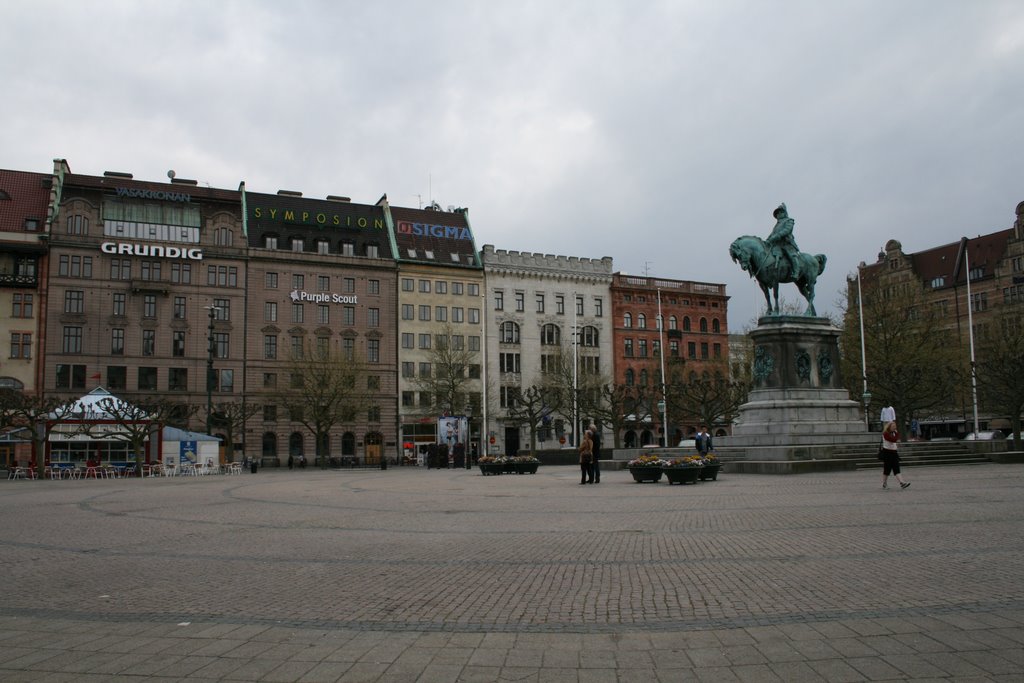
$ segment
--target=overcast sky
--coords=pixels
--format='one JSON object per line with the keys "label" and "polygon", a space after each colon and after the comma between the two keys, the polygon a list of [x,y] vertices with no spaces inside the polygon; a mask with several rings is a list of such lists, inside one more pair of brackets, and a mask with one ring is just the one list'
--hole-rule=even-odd
{"label": "overcast sky", "polygon": [[[3,0],[0,55],[6,66],[0,120],[0,167],[48,173],[54,158],[66,158],[75,173],[132,172],[136,179],[166,181],[168,170],[211,186],[265,192],[296,189],[309,198],[337,194],[370,204],[386,192],[393,206],[467,206],[478,246],[596,258],[612,255],[617,272],[727,284],[730,330],[741,331],[764,309],[760,290],[728,257],[729,242],[742,234],[768,236],[777,204],[787,203],[801,250],[829,256],[818,290],[819,313],[835,312],[846,277],[894,237],[911,252],[1012,226],[1016,204],[1024,199],[1021,164],[1024,136],[1024,3],[1014,0],[567,1],[437,0],[192,2]],[[783,285],[784,300],[803,303],[793,285]]]}

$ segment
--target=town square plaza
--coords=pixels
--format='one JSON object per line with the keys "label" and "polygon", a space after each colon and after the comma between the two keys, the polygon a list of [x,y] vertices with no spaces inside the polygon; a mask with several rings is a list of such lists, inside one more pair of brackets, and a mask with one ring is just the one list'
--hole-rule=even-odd
{"label": "town square plaza", "polygon": [[1,480],[0,681],[581,681],[1024,681],[1024,464],[905,468],[911,488],[883,490],[878,470],[779,476],[722,473],[717,480],[688,485],[637,484],[625,470],[604,472],[600,484],[579,486],[579,467],[544,466],[536,475],[481,476],[478,470],[261,470],[255,474],[129,479]]}

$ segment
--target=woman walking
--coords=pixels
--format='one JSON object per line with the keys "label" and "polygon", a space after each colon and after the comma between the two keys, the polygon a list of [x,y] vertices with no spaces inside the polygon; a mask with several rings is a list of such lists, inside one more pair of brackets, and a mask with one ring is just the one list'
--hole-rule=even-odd
{"label": "woman walking", "polygon": [[882,488],[887,489],[887,480],[890,474],[894,475],[901,488],[904,489],[910,486],[910,482],[904,482],[901,476],[901,471],[898,450],[899,435],[895,421],[890,421],[886,426],[882,436],[882,441],[880,451],[880,456],[883,462],[883,469]]}
{"label": "woman walking", "polygon": [[591,438],[591,433],[588,429],[584,434],[582,441],[579,447],[579,461],[581,469],[581,485],[593,483],[593,472],[592,468],[593,454],[593,442]]}

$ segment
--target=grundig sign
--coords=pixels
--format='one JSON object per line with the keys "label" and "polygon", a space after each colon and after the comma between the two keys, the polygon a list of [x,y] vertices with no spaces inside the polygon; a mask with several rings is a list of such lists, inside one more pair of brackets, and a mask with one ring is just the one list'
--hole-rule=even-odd
{"label": "grundig sign", "polygon": [[194,248],[154,245],[125,243],[103,242],[100,247],[102,253],[117,255],[129,255],[178,259],[203,260],[203,255],[202,249]]}

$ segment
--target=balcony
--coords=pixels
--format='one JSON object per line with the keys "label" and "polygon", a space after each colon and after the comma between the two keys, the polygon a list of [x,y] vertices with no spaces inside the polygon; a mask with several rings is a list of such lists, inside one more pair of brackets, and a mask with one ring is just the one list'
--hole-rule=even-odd
{"label": "balcony", "polygon": [[34,289],[38,287],[39,281],[38,277],[34,275],[13,274],[7,273],[0,273],[0,287],[13,288],[19,288]]}

